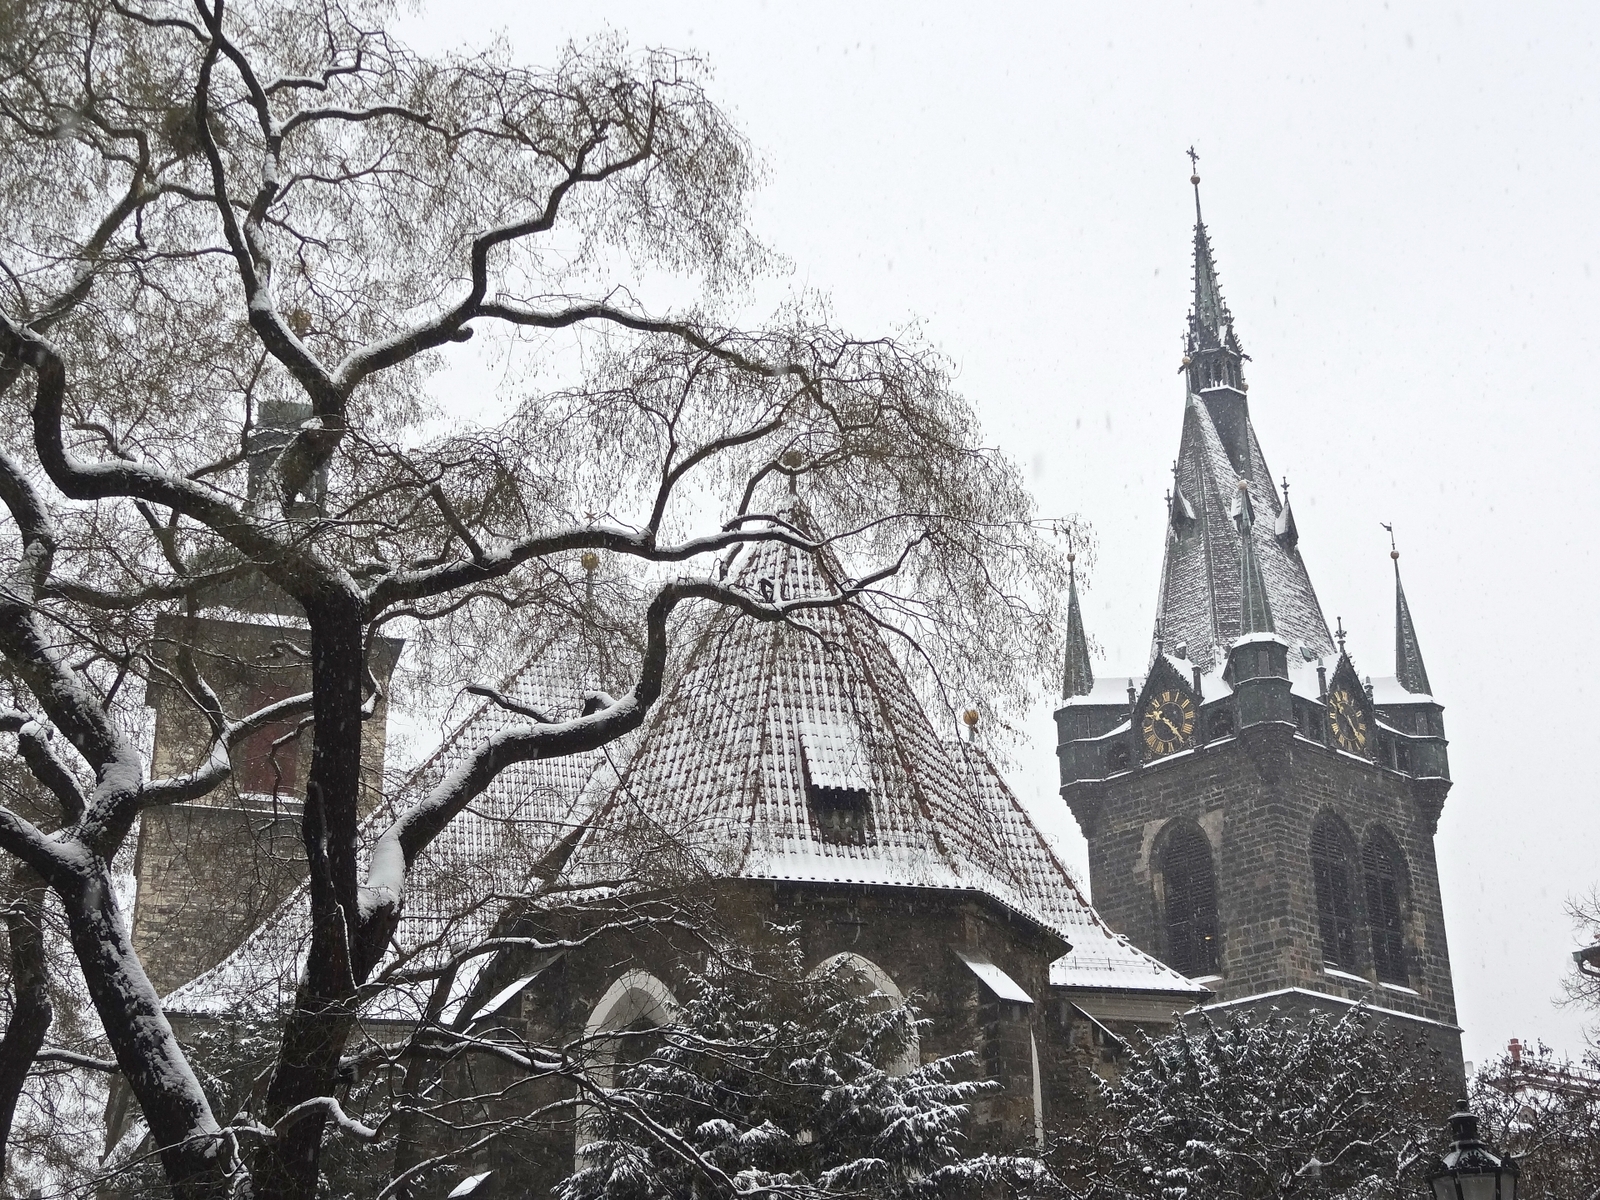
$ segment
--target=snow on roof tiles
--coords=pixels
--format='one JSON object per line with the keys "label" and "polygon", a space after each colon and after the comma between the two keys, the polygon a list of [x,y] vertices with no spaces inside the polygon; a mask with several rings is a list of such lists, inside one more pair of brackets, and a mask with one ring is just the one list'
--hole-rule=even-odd
{"label": "snow on roof tiles", "polygon": [[[1050,968],[1055,986],[1201,994],[1204,990],[1111,933],[981,749],[938,737],[877,630],[863,612],[832,608],[806,610],[785,626],[720,611],[699,622],[696,645],[638,741],[574,757],[518,764],[507,771],[432,844],[414,872],[396,940],[403,951],[443,956],[479,940],[530,883],[534,867],[564,836],[589,825],[563,876],[568,884],[602,886],[637,873],[642,858],[670,843],[717,876],[975,890],[1060,933],[1074,948]],[[230,957],[167,997],[169,1011],[199,1014],[281,1004],[292,997],[308,941],[303,888]],[[830,587],[813,556],[773,543],[748,545],[731,559],[728,580],[755,593],[767,578],[779,599],[826,594]],[[503,689],[518,703],[557,714],[576,712],[591,681],[573,657],[552,648],[534,659]],[[481,739],[524,719],[485,702],[400,789],[402,798],[422,792]],[[857,840],[831,840],[818,821],[816,788],[864,794],[871,817]],[[420,993],[387,997],[376,1016],[399,1020],[421,1009]],[[382,809],[363,828],[369,845],[391,817]],[[620,781],[608,767],[628,759]],[[646,859],[644,879],[660,864]]]}
{"label": "snow on roof tiles", "polygon": [[[640,823],[650,825],[649,847],[663,835],[690,851],[709,872],[727,877],[975,890],[1061,933],[1075,948],[1052,968],[1052,980],[1065,986],[1118,987],[1201,995],[1202,989],[1111,934],[1033,821],[979,747],[938,737],[871,619],[856,608],[801,609],[786,626],[724,611],[710,616],[678,682],[663,698],[616,790],[596,816],[567,869],[572,882],[626,877],[636,866]],[[832,565],[777,542],[745,547],[732,561],[727,582],[754,592],[767,579],[780,599],[831,595]],[[830,839],[822,817],[829,798],[813,793],[815,787],[863,789],[871,816],[859,839]]]}

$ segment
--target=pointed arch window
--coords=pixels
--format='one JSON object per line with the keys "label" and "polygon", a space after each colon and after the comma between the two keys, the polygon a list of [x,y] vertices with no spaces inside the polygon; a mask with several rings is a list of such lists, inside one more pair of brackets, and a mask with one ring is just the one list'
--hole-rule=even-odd
{"label": "pointed arch window", "polygon": [[1325,965],[1352,972],[1357,967],[1356,915],[1351,846],[1352,839],[1341,821],[1325,815],[1314,824],[1311,841],[1311,856],[1319,926]]}
{"label": "pointed arch window", "polygon": [[1362,861],[1366,906],[1371,935],[1373,964],[1380,981],[1405,985],[1408,981],[1404,937],[1404,909],[1406,890],[1406,874],[1402,855],[1392,836],[1381,826],[1369,831],[1363,848]]}
{"label": "pointed arch window", "polygon": [[1167,965],[1190,977],[1216,974],[1220,962],[1216,878],[1210,842],[1202,830],[1190,820],[1173,826],[1164,841],[1158,861],[1162,883]]}

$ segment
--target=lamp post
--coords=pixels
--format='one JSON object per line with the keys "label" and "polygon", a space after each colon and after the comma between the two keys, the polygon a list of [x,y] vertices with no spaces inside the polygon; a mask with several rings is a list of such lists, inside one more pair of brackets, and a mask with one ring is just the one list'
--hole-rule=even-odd
{"label": "lamp post", "polygon": [[1427,1176],[1435,1200],[1516,1200],[1519,1168],[1513,1160],[1494,1151],[1478,1139],[1478,1118],[1468,1110],[1467,1103],[1463,1098],[1449,1119],[1452,1144],[1450,1151],[1442,1157],[1440,1169]]}

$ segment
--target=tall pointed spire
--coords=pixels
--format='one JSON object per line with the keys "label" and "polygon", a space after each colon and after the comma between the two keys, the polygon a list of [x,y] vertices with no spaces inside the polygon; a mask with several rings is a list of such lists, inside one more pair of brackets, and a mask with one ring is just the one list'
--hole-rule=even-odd
{"label": "tall pointed spire", "polygon": [[[1246,359],[1236,335],[1231,314],[1222,296],[1212,248],[1201,210],[1198,172],[1189,177],[1195,192],[1196,220],[1194,234],[1194,296],[1185,343],[1184,365],[1189,374],[1189,390],[1197,394],[1216,387],[1227,387],[1243,392],[1242,362]],[[1198,156],[1191,147],[1188,154],[1197,165]]]}
{"label": "tall pointed spire", "polygon": [[1063,682],[1063,697],[1068,698],[1090,694],[1094,681],[1075,578],[1075,552],[1069,552],[1069,606]]}
{"label": "tall pointed spire", "polygon": [[1265,585],[1255,553],[1253,534],[1254,516],[1247,483],[1242,477],[1238,483],[1232,514],[1240,537],[1240,636],[1253,633],[1276,632]]}
{"label": "tall pointed spire", "polygon": [[1222,298],[1208,232],[1204,224],[1196,175],[1191,177],[1195,184],[1196,221],[1194,235],[1194,298],[1192,327],[1203,340],[1220,346],[1222,330],[1229,323],[1227,311]]}
{"label": "tall pointed spire", "polygon": [[1394,542],[1392,526],[1385,524],[1384,528],[1389,531],[1391,538],[1391,558],[1394,566],[1396,590],[1396,649],[1395,672],[1397,680],[1406,691],[1414,694],[1431,695],[1431,689],[1421,654],[1419,644],[1401,580],[1398,564],[1399,553]]}

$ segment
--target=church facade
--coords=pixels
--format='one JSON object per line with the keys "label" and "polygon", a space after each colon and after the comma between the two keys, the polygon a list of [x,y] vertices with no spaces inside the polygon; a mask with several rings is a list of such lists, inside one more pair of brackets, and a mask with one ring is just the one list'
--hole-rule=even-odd
{"label": "church facade", "polygon": [[1151,658],[1142,676],[1094,677],[1074,588],[1062,704],[1056,714],[1062,794],[1089,843],[1092,894],[1103,917],[1138,946],[1216,992],[1215,1005],[1337,1009],[1361,1002],[1425,1036],[1459,1073],[1461,1048],[1433,842],[1450,781],[1442,707],[1432,694],[1394,553],[1396,608],[1395,674],[1383,679],[1360,675],[1341,629],[1332,637],[1302,556],[1287,487],[1275,484],[1250,419],[1245,357],[1221,293],[1195,179],[1194,300],[1185,339],[1182,429],[1166,521],[1165,553]]}

